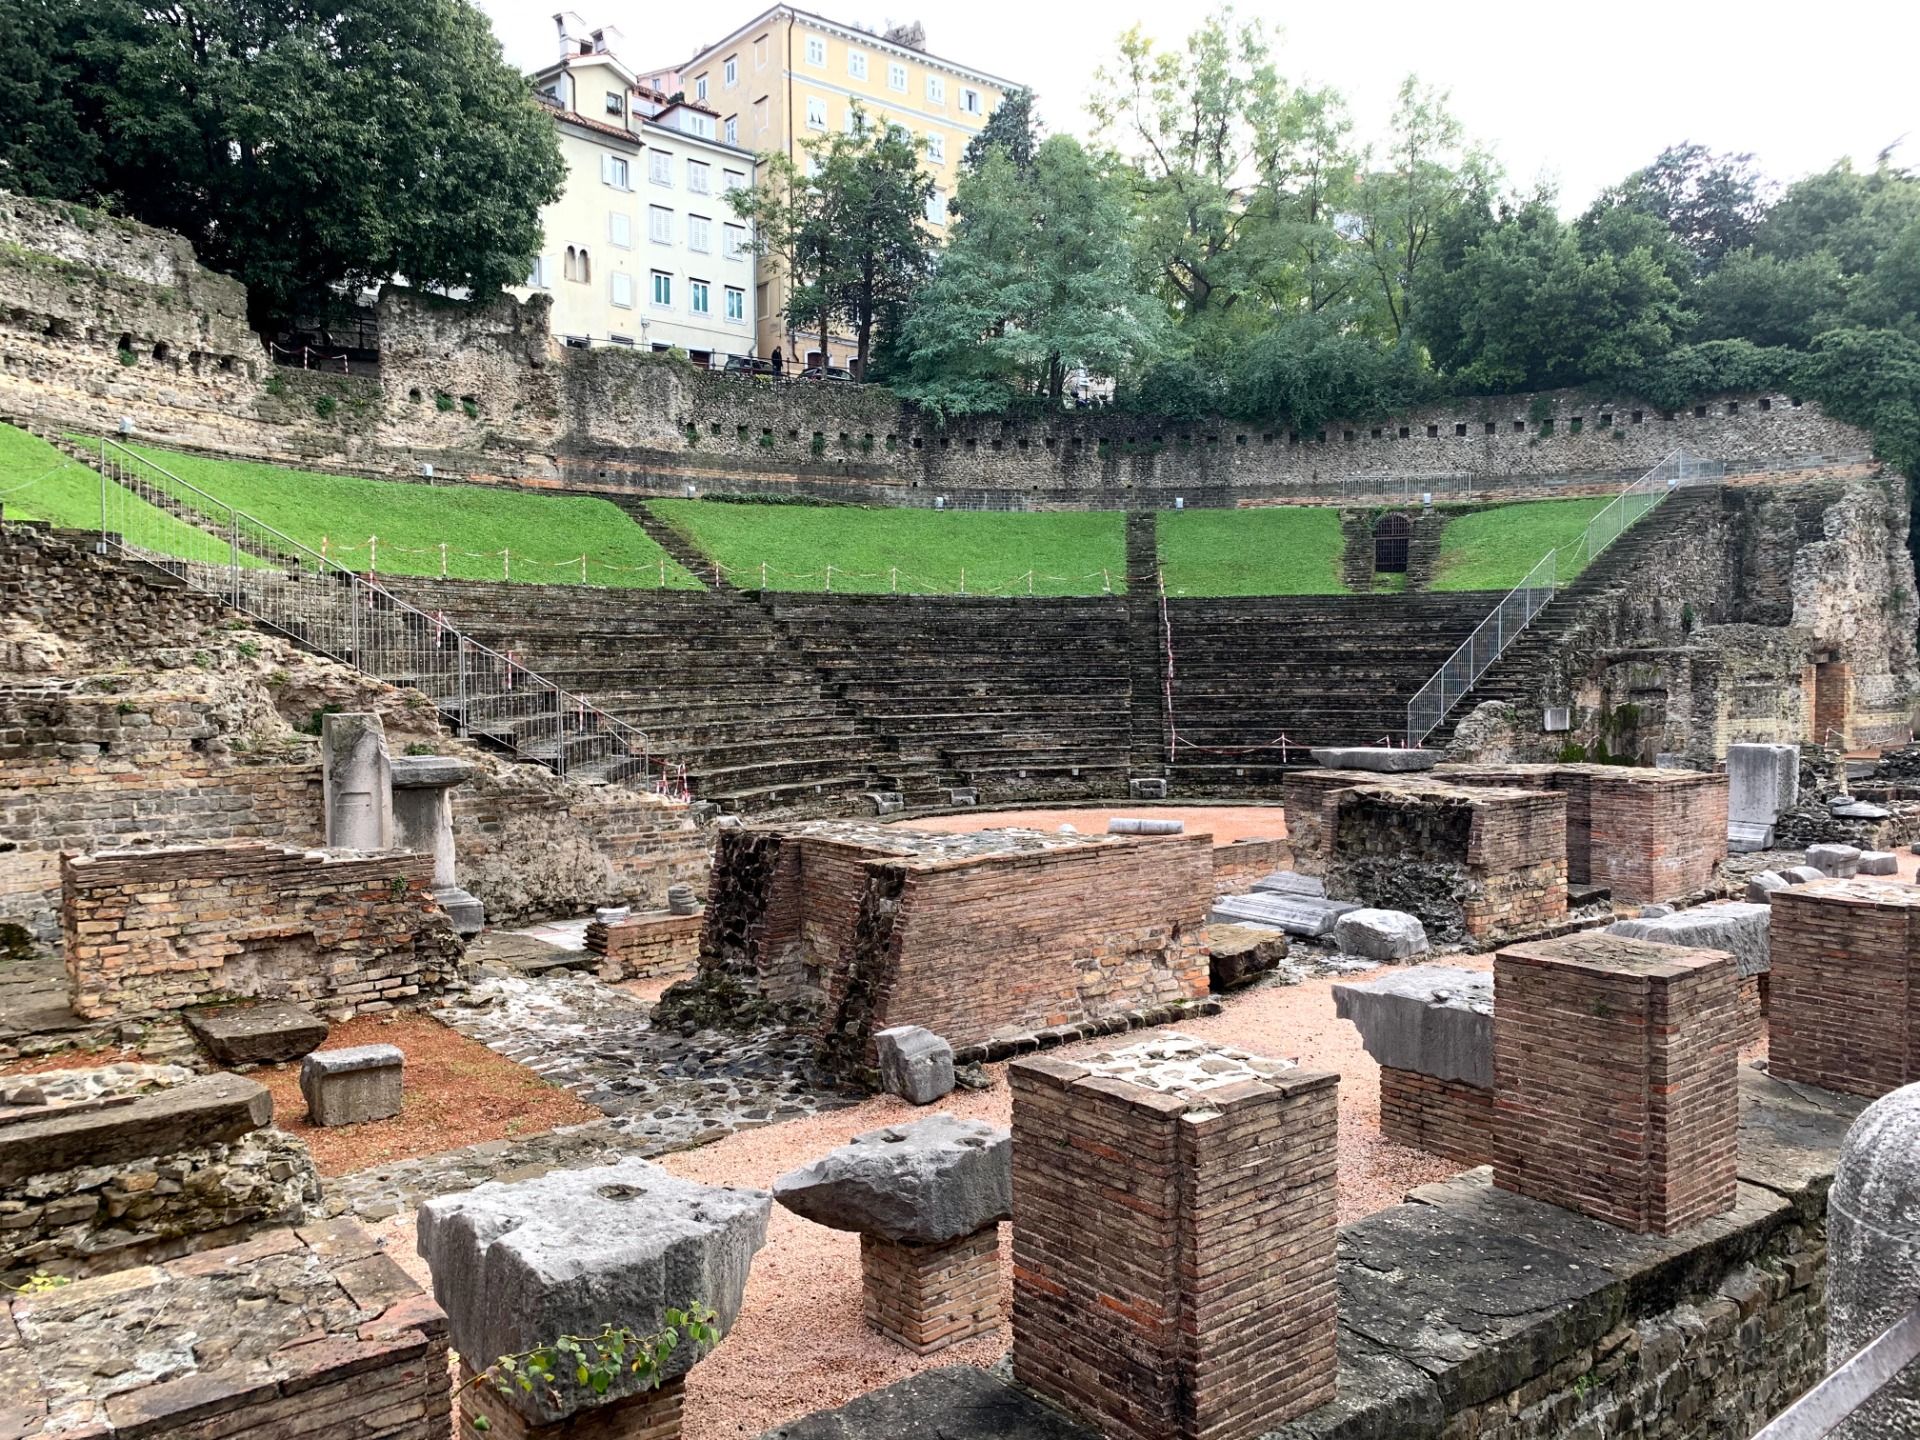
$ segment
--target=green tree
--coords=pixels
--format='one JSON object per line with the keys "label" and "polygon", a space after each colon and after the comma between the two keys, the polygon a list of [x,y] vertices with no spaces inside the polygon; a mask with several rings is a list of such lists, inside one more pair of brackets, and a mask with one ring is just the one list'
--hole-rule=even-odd
{"label": "green tree", "polygon": [[1712,270],[1727,254],[1751,245],[1764,210],[1764,187],[1750,154],[1716,153],[1690,141],[1664,150],[1656,160],[1607,192],[1596,202],[1596,210],[1621,206],[1652,216],[1693,256],[1702,272]]}
{"label": "green tree", "polygon": [[1035,153],[1042,141],[1040,122],[1033,109],[1034,95],[1030,89],[1021,87],[1007,93],[989,117],[984,127],[970,141],[963,156],[963,167],[967,170],[977,170],[994,148],[1002,149],[1018,171],[1024,174],[1032,169]]}
{"label": "green tree", "polygon": [[1747,249],[1731,252],[1700,284],[1693,300],[1697,316],[1694,334],[1701,340],[1744,339],[1758,345],[1806,348],[1819,333],[1842,320],[1847,307],[1848,281],[1833,253],[1823,250],[1787,260]]}
{"label": "green tree", "polygon": [[958,220],[934,276],[918,294],[906,320],[905,341],[912,372],[898,389],[942,414],[1004,409],[1011,395],[1036,392],[1059,404],[1068,372],[1079,365],[1112,376],[1130,372],[1163,337],[1166,317],[1152,297],[1135,289],[1126,200],[1108,162],[1089,154],[1070,136],[1042,141],[1024,175],[1008,152],[995,147],[961,182],[955,204]]}
{"label": "green tree", "polygon": [[258,320],[277,319],[323,299],[340,282],[374,283],[400,272],[415,284],[486,294],[523,279],[541,238],[538,209],[558,196],[564,172],[551,122],[536,105],[524,80],[504,63],[486,18],[463,0],[362,0],[345,7],[308,0],[182,0],[144,5],[132,0],[80,0],[66,8],[50,63],[58,94],[47,105],[70,107],[93,142],[98,162],[80,197],[188,236],[203,260],[248,284]]}
{"label": "green tree", "polygon": [[86,202],[96,197],[100,186],[98,136],[87,126],[77,103],[76,84],[84,68],[76,53],[79,12],[65,0],[14,0],[0,8],[0,188],[33,195]]}

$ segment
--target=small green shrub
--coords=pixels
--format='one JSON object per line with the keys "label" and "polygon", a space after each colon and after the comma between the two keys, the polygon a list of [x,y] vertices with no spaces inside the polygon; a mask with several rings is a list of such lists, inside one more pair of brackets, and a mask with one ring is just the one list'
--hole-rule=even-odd
{"label": "small green shrub", "polygon": [[480,412],[479,405],[474,399],[469,398],[462,401],[462,409],[469,420],[478,420]]}
{"label": "small green shrub", "polygon": [[762,447],[768,449],[773,448],[774,442],[773,436],[769,433],[763,433],[759,438],[759,442]]}
{"label": "small green shrub", "polygon": [[323,395],[315,399],[314,408],[317,416],[323,420],[331,417],[337,408],[337,401],[331,395]]}
{"label": "small green shrub", "polygon": [[266,393],[277,398],[286,396],[287,388],[283,378],[277,374],[270,376],[265,385]]}
{"label": "small green shrub", "polygon": [[445,392],[436,392],[434,397],[437,410],[443,413],[450,412],[454,406],[453,396]]}
{"label": "small green shrub", "polygon": [[122,348],[117,351],[117,357],[120,364],[126,367],[134,367],[138,362],[137,354],[129,349]]}

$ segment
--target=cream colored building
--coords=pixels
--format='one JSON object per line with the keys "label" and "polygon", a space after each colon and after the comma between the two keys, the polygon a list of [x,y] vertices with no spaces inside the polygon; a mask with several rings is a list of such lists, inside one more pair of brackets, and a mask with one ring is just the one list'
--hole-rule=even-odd
{"label": "cream colored building", "polygon": [[[928,210],[928,224],[941,234],[966,146],[1015,83],[925,52],[899,31],[892,40],[782,4],[764,12],[674,69],[645,72],[648,76],[683,93],[687,102],[718,113],[721,139],[759,153],[784,153],[804,169],[806,140],[849,127],[851,108],[857,103],[870,120],[906,127],[920,146],[924,166],[938,187]],[[785,284],[775,262],[763,261],[757,301],[759,355],[771,359],[777,350],[789,368],[818,362],[818,339],[787,333]],[[853,350],[851,339],[833,338],[834,364],[845,364]]]}
{"label": "cream colored building", "polygon": [[589,33],[577,15],[556,15],[562,56],[533,76],[536,91],[552,112],[568,174],[561,197],[542,211],[544,245],[521,297],[541,291],[553,296],[552,332],[560,343],[684,349],[697,364],[723,365],[728,356],[752,354],[756,336],[756,267],[747,228],[726,202],[727,191],[753,185],[754,152],[720,138],[720,115],[710,107],[675,102],[645,84],[618,55],[622,36],[609,26]]}

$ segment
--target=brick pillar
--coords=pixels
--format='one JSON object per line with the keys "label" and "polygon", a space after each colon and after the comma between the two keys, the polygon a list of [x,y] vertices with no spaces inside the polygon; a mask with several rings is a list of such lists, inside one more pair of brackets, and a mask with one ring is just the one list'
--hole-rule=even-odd
{"label": "brick pillar", "polygon": [[942,1244],[913,1245],[862,1234],[863,1310],[869,1326],[922,1356],[998,1328],[1001,1320],[998,1224]]}
{"label": "brick pillar", "polygon": [[1833,880],[1776,891],[1770,922],[1769,1069],[1775,1077],[1876,1098],[1920,1078],[1920,888],[1861,880]]}
{"label": "brick pillar", "polygon": [[1391,1142],[1442,1156],[1468,1166],[1488,1164],[1491,1142],[1493,1093],[1490,1088],[1382,1065],[1380,1076],[1380,1124],[1383,1137]]}
{"label": "brick pillar", "polygon": [[1507,948],[1496,955],[1494,1026],[1495,1077],[1493,1155],[1495,1185],[1639,1232],[1666,1234],[1733,1207],[1736,1187],[1737,1055],[1742,1030],[1736,968],[1732,956],[1591,932]]}
{"label": "brick pillar", "polygon": [[679,1440],[682,1430],[685,1376],[675,1377],[654,1389],[634,1394],[544,1425],[532,1423],[485,1379],[467,1386],[474,1372],[463,1359],[459,1367],[460,1392],[458,1433],[462,1438],[475,1434],[471,1421],[475,1416],[486,1416],[488,1440]]}
{"label": "brick pillar", "polygon": [[1014,1373],[1020,1382],[1087,1419],[1112,1440],[1233,1440],[1258,1435],[1333,1398],[1335,1375],[1335,1157],[1338,1077],[1170,1036],[1074,1062],[1037,1058],[1012,1065],[1014,1156]]}

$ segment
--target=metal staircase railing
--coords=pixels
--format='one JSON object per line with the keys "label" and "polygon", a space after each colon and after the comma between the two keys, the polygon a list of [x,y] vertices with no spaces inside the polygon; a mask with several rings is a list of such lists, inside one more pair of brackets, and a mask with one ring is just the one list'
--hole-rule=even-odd
{"label": "metal staircase railing", "polygon": [[453,731],[567,775],[633,783],[667,794],[684,794],[684,778],[651,751],[646,733],[454,628],[440,615],[417,609],[370,577],[355,573],[117,442],[104,437],[85,446],[84,460],[100,474],[100,546],[162,570],[311,649],[384,681],[425,695]]}
{"label": "metal staircase railing", "polygon": [[1589,520],[1578,541],[1547,552],[1408,702],[1405,738],[1408,747],[1419,747],[1555,596],[1561,583],[1570,581],[1679,486],[1721,477],[1725,471],[1724,462],[1699,460],[1678,447],[1649,470],[1634,480]]}

